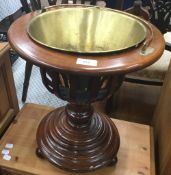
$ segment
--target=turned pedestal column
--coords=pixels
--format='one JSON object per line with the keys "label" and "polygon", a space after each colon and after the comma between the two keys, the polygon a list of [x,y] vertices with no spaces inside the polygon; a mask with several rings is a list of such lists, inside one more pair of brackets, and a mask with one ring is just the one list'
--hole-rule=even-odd
{"label": "turned pedestal column", "polygon": [[63,108],[57,109],[47,115],[41,122],[38,128],[37,137],[38,148],[37,152],[40,157],[45,157],[54,164],[64,169],[80,172],[91,171],[104,166],[116,163],[117,159],[117,154],[120,142],[119,134],[115,125],[108,117],[95,111],[91,105],[92,102],[103,99],[119,88],[123,79],[123,75],[103,76],[93,76],[77,75],[63,74],[45,69],[41,69],[41,73],[44,85],[46,86],[48,90],[64,100],[68,100],[69,104]]}

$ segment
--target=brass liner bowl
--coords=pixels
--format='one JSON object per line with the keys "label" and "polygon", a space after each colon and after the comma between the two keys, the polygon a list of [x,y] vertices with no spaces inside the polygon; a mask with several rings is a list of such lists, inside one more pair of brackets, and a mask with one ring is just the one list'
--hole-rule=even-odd
{"label": "brass liner bowl", "polygon": [[30,37],[35,41],[47,47],[64,51],[79,53],[106,53],[111,52],[122,51],[129,48],[138,46],[141,43],[146,39],[147,31],[146,26],[137,18],[118,11],[114,11],[110,9],[90,6],[84,6],[86,7],[68,8],[64,8],[56,9],[42,13],[34,17],[29,23],[27,27],[27,31]]}

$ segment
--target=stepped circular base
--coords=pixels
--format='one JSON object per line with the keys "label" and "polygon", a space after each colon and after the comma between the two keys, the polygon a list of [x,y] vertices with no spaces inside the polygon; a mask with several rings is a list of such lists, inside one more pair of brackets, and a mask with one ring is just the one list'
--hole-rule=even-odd
{"label": "stepped circular base", "polygon": [[83,172],[92,171],[96,169],[101,167],[110,165],[117,161],[116,155],[118,151],[119,147],[120,141],[119,135],[116,127],[112,121],[107,117],[102,115],[95,112],[92,116],[91,123],[84,125],[75,125],[71,123],[68,116],[67,116],[64,108],[60,108],[47,114],[40,124],[37,131],[37,141],[39,153],[41,153],[43,157],[49,160],[50,162],[59,167],[66,170],[78,172]]}

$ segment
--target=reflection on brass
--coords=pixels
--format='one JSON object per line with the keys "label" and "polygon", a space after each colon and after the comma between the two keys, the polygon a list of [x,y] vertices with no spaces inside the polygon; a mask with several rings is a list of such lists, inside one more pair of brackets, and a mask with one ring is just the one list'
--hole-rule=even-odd
{"label": "reflection on brass", "polygon": [[112,10],[106,8],[92,7],[83,7],[61,8],[54,10],[45,12],[33,18],[30,22],[27,29],[29,36],[34,40],[39,43],[48,47],[60,50],[72,52],[83,53],[105,53],[109,52],[120,51],[131,47],[136,46],[145,40],[147,31],[145,25],[138,19],[121,12]]}
{"label": "reflection on brass", "polygon": [[142,48],[140,54],[146,56],[154,52],[155,49],[151,47],[146,47],[145,50],[143,49]]}

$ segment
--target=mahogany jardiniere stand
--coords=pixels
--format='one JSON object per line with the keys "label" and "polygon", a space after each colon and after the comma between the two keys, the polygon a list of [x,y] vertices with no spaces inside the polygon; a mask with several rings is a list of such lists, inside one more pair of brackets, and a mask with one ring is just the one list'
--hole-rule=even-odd
{"label": "mahogany jardiniere stand", "polygon": [[[32,40],[27,33],[27,26],[31,19],[36,16],[38,12],[34,12],[23,16],[13,23],[8,33],[10,43],[13,48],[22,57],[40,67],[42,81],[48,90],[56,95],[60,98],[69,102],[65,107],[57,109],[45,116],[38,127],[37,134],[38,153],[60,168],[77,172],[82,172],[91,171],[101,167],[115,163],[117,159],[116,157],[119,148],[120,140],[117,129],[112,121],[106,116],[93,109],[90,103],[101,100],[115,92],[120,86],[126,73],[141,69],[153,63],[161,56],[164,49],[164,41],[160,32],[152,25],[142,20],[131,15],[130,16],[142,22],[147,29],[147,34],[145,40],[135,47],[116,53],[111,52],[102,54],[95,54],[91,53],[87,54],[78,53],[72,53],[65,51],[60,51],[43,46]],[[66,7],[74,8],[77,7],[87,7],[82,5],[78,6],[66,6],[65,5],[58,7],[51,7],[50,10]],[[82,58],[81,62],[78,62],[79,58]]]}

